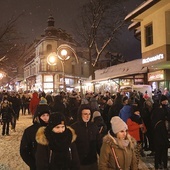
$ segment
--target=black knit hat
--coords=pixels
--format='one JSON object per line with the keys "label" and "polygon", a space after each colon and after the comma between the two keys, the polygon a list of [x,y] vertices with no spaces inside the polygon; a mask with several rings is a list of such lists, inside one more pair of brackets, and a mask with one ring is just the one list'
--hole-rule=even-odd
{"label": "black knit hat", "polygon": [[161,98],[160,102],[161,100],[161,102],[169,99],[164,95],[162,95]]}
{"label": "black knit hat", "polygon": [[132,107],[132,112],[135,113],[136,111],[140,111],[139,107],[134,105]]}
{"label": "black knit hat", "polygon": [[48,126],[51,130],[52,129],[56,126],[60,124],[62,124],[66,126],[66,122],[65,117],[62,113],[56,112],[54,114],[53,112],[50,116]]}
{"label": "black knit hat", "polygon": [[37,117],[39,117],[43,115],[45,113],[51,114],[50,113],[50,107],[46,104],[40,104],[42,105],[38,105],[35,113],[35,117],[39,116]]}
{"label": "black knit hat", "polygon": [[123,96],[123,101],[124,103],[127,99],[128,101],[128,97],[126,96],[124,98]]}

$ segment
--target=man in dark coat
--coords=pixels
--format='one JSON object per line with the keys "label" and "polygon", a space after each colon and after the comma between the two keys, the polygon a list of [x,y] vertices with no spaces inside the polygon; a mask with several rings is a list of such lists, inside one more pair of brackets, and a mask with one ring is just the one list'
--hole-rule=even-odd
{"label": "man in dark coat", "polygon": [[82,104],[79,109],[78,112],[78,120],[73,124],[70,126],[74,129],[77,136],[77,138],[75,142],[77,147],[79,157],[80,161],[80,169],[87,170],[96,170],[98,169],[97,164],[97,146],[99,146],[98,142],[99,134],[97,126],[92,122],[90,121],[91,117],[91,108],[86,104]]}
{"label": "man in dark coat", "polygon": [[33,125],[32,125],[25,129],[25,130],[22,137],[20,145],[20,155],[25,163],[30,167],[30,170],[36,170],[35,160],[35,156],[36,148],[37,144],[35,138],[37,131],[41,126],[47,126],[49,118],[50,112],[51,112],[49,106],[46,104],[39,104],[35,113],[33,120]]}
{"label": "man in dark coat", "polygon": [[170,119],[170,112],[168,106],[168,100],[166,96],[164,95],[161,96],[160,104],[161,105],[159,105],[153,109],[152,118],[152,122],[154,139],[155,155],[155,169],[163,168],[165,169],[167,168],[168,154],[168,133],[166,125],[166,121],[169,121]]}
{"label": "man in dark coat", "polygon": [[16,127],[16,120],[20,119],[19,118],[19,113],[21,105],[21,102],[19,94],[17,94],[13,93],[10,99],[11,104],[12,102],[12,107],[14,111],[14,114],[12,118],[12,123],[11,121],[12,125],[12,129],[14,130],[15,133]]}

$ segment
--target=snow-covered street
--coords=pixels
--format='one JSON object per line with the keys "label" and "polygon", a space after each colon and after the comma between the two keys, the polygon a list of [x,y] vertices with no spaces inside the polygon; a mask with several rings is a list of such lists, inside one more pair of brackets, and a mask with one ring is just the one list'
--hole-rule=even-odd
{"label": "snow-covered street", "polygon": [[19,148],[22,135],[25,128],[32,124],[32,119],[31,115],[21,115],[20,113],[20,117],[18,122],[17,120],[16,131],[17,132],[12,132],[14,131],[10,130],[10,136],[2,136],[2,125],[0,125],[0,170],[29,170],[28,166],[23,162],[20,156],[19,152]]}
{"label": "snow-covered street", "polygon": [[[2,136],[2,125],[0,125],[0,170],[29,170],[29,168],[23,161],[20,156],[19,149],[21,139],[24,129],[32,124],[32,116],[30,115],[21,115],[20,113],[20,117],[18,122],[17,120],[16,131],[17,132],[12,132],[14,131],[10,130],[10,136]],[[154,161],[153,157],[145,157],[140,160],[139,169],[143,170],[154,169]],[[170,156],[170,153],[169,154]]]}

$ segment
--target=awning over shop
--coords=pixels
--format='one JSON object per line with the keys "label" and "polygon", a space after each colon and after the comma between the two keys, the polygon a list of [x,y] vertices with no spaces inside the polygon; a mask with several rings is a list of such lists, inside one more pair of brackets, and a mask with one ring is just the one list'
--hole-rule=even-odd
{"label": "awning over shop", "polygon": [[124,63],[116,65],[95,71],[95,80],[93,80],[93,82],[100,81],[102,81],[115,78],[119,78],[125,76],[138,74],[147,73],[148,68],[143,66],[142,63],[142,59],[137,59],[135,60],[134,60]]}

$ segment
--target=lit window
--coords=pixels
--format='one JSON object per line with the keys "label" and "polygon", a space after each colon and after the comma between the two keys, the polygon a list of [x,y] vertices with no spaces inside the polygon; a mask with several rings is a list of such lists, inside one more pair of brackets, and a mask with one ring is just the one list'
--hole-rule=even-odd
{"label": "lit window", "polygon": [[145,29],[145,40],[146,42],[145,41],[146,46],[152,45],[153,43],[153,29],[152,24],[150,24],[146,26]]}

